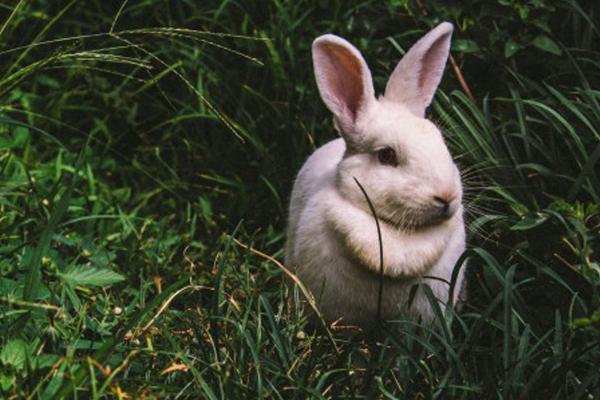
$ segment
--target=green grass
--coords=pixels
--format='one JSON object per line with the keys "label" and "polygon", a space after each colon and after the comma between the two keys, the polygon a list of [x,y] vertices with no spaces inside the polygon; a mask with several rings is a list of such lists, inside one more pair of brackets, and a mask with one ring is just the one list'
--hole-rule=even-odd
{"label": "green grass", "polygon": [[[93,1],[18,1],[0,5],[0,385],[0,397],[42,399],[67,398],[314,398],[337,399],[493,398],[600,399],[600,160],[600,32],[594,18],[599,10],[592,1],[532,2],[526,6],[504,1],[425,2],[426,13],[411,1],[368,1],[353,5],[340,1],[253,2],[132,0],[117,4]],[[311,70],[310,47],[313,37],[332,30],[357,44],[370,63],[378,91],[403,51],[438,19],[451,19],[458,25],[454,57],[476,99],[469,100],[450,66],[431,110],[431,118],[441,126],[464,174],[468,228],[468,302],[458,311],[451,307],[429,327],[414,321],[389,321],[379,337],[307,328],[307,317],[297,305],[304,296],[282,267],[286,204],[295,174],[312,149],[335,137],[330,117],[318,97]],[[506,40],[514,40],[519,51],[506,55]]]}

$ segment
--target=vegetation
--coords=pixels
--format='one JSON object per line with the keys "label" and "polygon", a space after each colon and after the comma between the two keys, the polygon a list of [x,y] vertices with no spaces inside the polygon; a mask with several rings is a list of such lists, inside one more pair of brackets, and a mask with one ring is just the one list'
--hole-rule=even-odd
{"label": "vegetation", "polygon": [[[173,0],[77,1],[19,1],[0,3],[0,393],[3,398],[53,399],[58,398],[365,398],[408,399],[491,398],[600,399],[600,63],[598,3],[584,0],[364,1],[356,4],[339,0],[235,2]],[[458,313],[452,308],[429,327],[413,321],[390,321],[402,334],[386,328],[381,337],[341,334],[334,329],[308,330],[304,314],[294,305],[303,295],[290,281],[282,266],[286,204],[295,173],[313,148],[335,137],[330,117],[318,98],[311,70],[310,43],[319,33],[336,32],[358,45],[371,65],[378,92],[401,54],[428,28],[442,19],[456,24],[453,58],[430,113],[442,129],[464,173],[469,231],[468,301]]]}

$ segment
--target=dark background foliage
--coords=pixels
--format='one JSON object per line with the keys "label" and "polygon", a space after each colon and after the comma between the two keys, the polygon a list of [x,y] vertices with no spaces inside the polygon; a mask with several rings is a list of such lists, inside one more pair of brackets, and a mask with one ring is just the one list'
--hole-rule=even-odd
{"label": "dark background foliage", "polygon": [[[120,397],[248,398],[266,396],[284,398],[596,398],[599,390],[599,243],[600,73],[598,7],[597,1],[503,0],[439,1],[263,1],[259,2],[132,0],[124,2],[41,1],[0,3],[0,102],[0,330],[0,392],[5,397]],[[331,331],[305,332],[305,316],[284,301],[292,290],[272,258],[247,251],[245,244],[281,260],[288,196],[295,174],[312,150],[337,135],[315,88],[309,53],[314,37],[332,31],[356,44],[370,64],[378,93],[401,55],[426,31],[445,19],[455,24],[452,58],[429,116],[441,126],[464,175],[469,233],[469,300],[461,312],[441,316],[433,327],[396,320],[404,336],[349,337]]]}

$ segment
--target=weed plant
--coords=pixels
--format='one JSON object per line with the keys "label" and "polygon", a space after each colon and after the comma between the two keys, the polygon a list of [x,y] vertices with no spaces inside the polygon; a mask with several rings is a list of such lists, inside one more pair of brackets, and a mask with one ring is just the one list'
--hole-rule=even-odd
{"label": "weed plant", "polygon": [[[57,398],[362,399],[600,399],[600,71],[598,5],[592,1],[576,0],[516,2],[503,0],[437,1],[270,1],[252,2],[167,0],[83,1],[18,1],[0,3],[0,326],[0,395],[4,398],[53,399]],[[451,307],[430,326],[407,320],[388,321],[379,336],[341,334],[337,329],[307,329],[307,315],[297,305],[304,295],[282,266],[286,203],[296,171],[313,149],[336,136],[326,108],[320,102],[312,76],[310,46],[314,36],[333,31],[355,43],[370,62],[378,92],[400,56],[425,30],[443,19],[456,24],[453,58],[429,115],[441,127],[464,176],[468,229],[468,299],[461,309]]]}

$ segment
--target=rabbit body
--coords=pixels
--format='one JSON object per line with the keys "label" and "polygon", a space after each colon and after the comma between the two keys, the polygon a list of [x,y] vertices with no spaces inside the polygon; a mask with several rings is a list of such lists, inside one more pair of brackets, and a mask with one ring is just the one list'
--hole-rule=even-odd
{"label": "rabbit body", "polygon": [[[370,73],[360,53],[346,41],[333,35],[324,35],[313,43],[313,57],[318,85],[324,102],[334,114],[336,126],[342,136],[317,149],[309,158],[299,172],[291,196],[285,255],[287,265],[293,268],[304,285],[310,290],[326,320],[367,327],[372,326],[377,315],[380,284],[380,250],[376,224],[367,202],[356,181],[361,183],[373,205],[380,224],[384,269],[381,316],[385,320],[404,315],[430,320],[435,316],[430,301],[421,287],[408,305],[412,286],[421,283],[427,284],[443,309],[448,299],[453,270],[465,247],[465,236],[460,175],[436,126],[422,116],[441,78],[448,51],[452,25],[443,23],[414,45],[393,72],[383,97],[375,99]],[[459,269],[455,279],[454,300],[458,297],[463,281],[463,269]]]}

